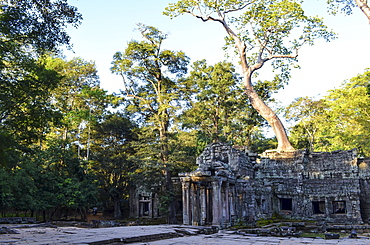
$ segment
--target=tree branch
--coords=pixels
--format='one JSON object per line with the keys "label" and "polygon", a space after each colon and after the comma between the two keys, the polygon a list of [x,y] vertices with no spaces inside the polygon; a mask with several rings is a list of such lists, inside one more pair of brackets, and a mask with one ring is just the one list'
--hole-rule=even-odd
{"label": "tree branch", "polygon": [[368,19],[370,22],[370,9],[368,3],[367,5],[367,0],[355,0],[355,1],[357,5],[365,15]]}
{"label": "tree branch", "polygon": [[261,68],[264,64],[266,62],[273,59],[284,58],[288,58],[293,59],[297,57],[298,57],[298,49],[296,49],[296,54],[294,55],[271,55],[265,58],[262,58],[262,53],[259,53],[259,55],[257,63],[250,67],[251,72],[253,72]]}
{"label": "tree branch", "polygon": [[128,94],[125,96],[135,98],[142,101],[146,103],[151,111],[155,111],[153,107],[148,103],[146,102],[148,101],[143,98],[139,96],[132,94]]}
{"label": "tree branch", "polygon": [[238,8],[232,9],[225,11],[224,10],[224,14],[226,14],[237,11],[241,10],[245,8],[249,5],[250,5],[255,1],[250,1],[252,2],[247,3],[244,5]]}

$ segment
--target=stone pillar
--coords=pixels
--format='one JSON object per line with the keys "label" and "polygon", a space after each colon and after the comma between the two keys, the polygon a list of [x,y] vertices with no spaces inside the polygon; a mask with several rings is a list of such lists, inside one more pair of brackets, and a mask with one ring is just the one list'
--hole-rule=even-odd
{"label": "stone pillar", "polygon": [[212,186],[207,186],[206,189],[206,194],[207,192],[206,199],[206,223],[207,225],[212,224],[213,218],[213,197]]}
{"label": "stone pillar", "polygon": [[234,219],[235,215],[235,199],[234,201],[235,195],[235,186],[233,186],[230,188],[229,197],[229,202],[230,218],[230,224],[233,225],[235,221]]}
{"label": "stone pillar", "polygon": [[225,206],[225,218],[223,219],[223,223],[226,223],[228,226],[230,223],[230,215],[229,198],[229,191],[230,185],[229,187],[229,182],[227,182],[225,186],[225,199],[224,197],[225,203],[222,205]]}
{"label": "stone pillar", "polygon": [[206,192],[206,187],[204,186],[200,186],[200,206],[201,204],[200,211],[200,224],[198,225],[204,225],[206,224],[207,214],[207,209]]}
{"label": "stone pillar", "polygon": [[183,208],[183,224],[185,225],[189,225],[190,219],[189,221],[190,209],[190,181],[188,181],[182,180],[182,190]]}
{"label": "stone pillar", "polygon": [[191,184],[190,191],[190,205],[191,213],[190,224],[195,226],[199,225],[201,219],[200,215],[201,211],[201,205],[200,188],[200,184],[196,182],[192,182]]}
{"label": "stone pillar", "polygon": [[213,207],[212,214],[213,218],[212,225],[220,226],[221,224],[222,213],[221,196],[221,185],[222,181],[218,179],[216,179],[212,181],[212,185],[213,195],[212,199]]}
{"label": "stone pillar", "polygon": [[189,209],[190,213],[189,221],[190,225],[194,225],[194,221],[196,220],[196,213],[197,209],[196,200],[197,197],[196,186],[195,184],[191,182],[190,185],[189,191],[190,191],[189,199],[190,199]]}
{"label": "stone pillar", "polygon": [[154,213],[152,212],[153,208],[154,200],[153,198],[150,198],[150,202],[148,202],[148,216],[152,218],[154,218]]}

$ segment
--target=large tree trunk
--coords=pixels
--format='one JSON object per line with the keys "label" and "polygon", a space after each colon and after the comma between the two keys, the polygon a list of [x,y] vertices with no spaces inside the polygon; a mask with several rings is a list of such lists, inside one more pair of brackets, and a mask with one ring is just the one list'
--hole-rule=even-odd
{"label": "large tree trunk", "polygon": [[294,149],[288,139],[287,134],[284,127],[282,123],[274,111],[264,103],[264,102],[258,95],[254,89],[251,83],[251,74],[246,73],[244,78],[245,80],[245,91],[254,109],[256,109],[261,116],[267,121],[273,130],[277,139],[278,143],[277,151],[290,151],[294,150]]}
{"label": "large tree trunk", "polygon": [[362,11],[368,19],[370,22],[370,10],[369,5],[368,5],[366,0],[355,0],[355,1],[357,5]]}
{"label": "large tree trunk", "polygon": [[170,198],[169,200],[168,207],[169,211],[167,220],[169,224],[177,224],[176,211],[176,201],[174,195],[174,191],[171,173],[170,170],[169,161],[168,128],[169,123],[168,119],[167,112],[164,112],[165,116],[164,115],[164,120],[161,120],[159,129],[161,146],[161,157],[164,165],[165,189]]}
{"label": "large tree trunk", "polygon": [[113,200],[114,212],[114,219],[120,219],[122,218],[121,205],[121,195],[120,197],[119,193],[113,193],[112,195],[111,193],[112,202]]}
{"label": "large tree trunk", "polygon": [[174,192],[173,184],[170,172],[169,170],[166,170],[166,188],[167,194],[171,195],[170,196],[170,199],[168,205],[169,210],[168,219],[168,224],[177,224],[178,222],[176,216],[176,202]]}
{"label": "large tree trunk", "polygon": [[253,72],[261,68],[268,59],[262,59],[262,53],[259,54],[258,62],[252,66],[248,64],[246,52],[246,44],[241,40],[239,36],[235,34],[233,30],[228,26],[225,20],[220,20],[227,33],[234,39],[236,47],[238,50],[241,66],[244,78],[244,83],[245,91],[254,109],[256,109],[261,116],[267,121],[272,128],[274,132],[277,139],[278,143],[277,151],[293,151],[294,149],[288,139],[287,134],[284,127],[282,123],[274,111],[264,103],[264,102],[258,95],[254,89],[251,80]]}

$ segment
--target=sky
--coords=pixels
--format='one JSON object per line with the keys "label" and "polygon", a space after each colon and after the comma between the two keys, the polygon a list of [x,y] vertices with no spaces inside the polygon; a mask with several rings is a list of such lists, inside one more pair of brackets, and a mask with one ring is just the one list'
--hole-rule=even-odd
{"label": "sky", "polygon": [[[111,63],[115,52],[124,50],[128,42],[132,40],[141,40],[139,32],[135,30],[137,22],[153,26],[168,34],[168,38],[163,44],[163,48],[178,51],[182,50],[193,62],[197,60],[206,59],[208,64],[213,64],[226,59],[223,49],[225,32],[219,23],[211,22],[203,22],[189,15],[185,15],[172,19],[162,14],[163,10],[168,4],[177,1],[165,0],[68,0],[69,4],[77,7],[84,19],[78,29],[68,28],[68,32],[71,37],[74,52],[65,51],[66,58],[80,57],[85,60],[95,62],[101,82],[101,87],[109,92],[118,92],[123,86],[121,77],[110,72]],[[364,72],[365,68],[370,68],[370,24],[364,14],[358,9],[354,9],[353,14],[348,16],[343,15],[331,16],[326,14],[325,0],[306,0],[304,7],[307,15],[324,17],[324,21],[327,26],[338,34],[338,38],[330,43],[320,40],[313,46],[305,46],[299,51],[298,61],[301,69],[292,70],[292,77],[287,85],[274,96],[284,105],[288,105],[296,98],[306,96],[317,98],[326,94],[328,90],[338,88],[342,82]],[[261,75],[260,79],[268,79],[269,69],[267,65],[259,71]]]}

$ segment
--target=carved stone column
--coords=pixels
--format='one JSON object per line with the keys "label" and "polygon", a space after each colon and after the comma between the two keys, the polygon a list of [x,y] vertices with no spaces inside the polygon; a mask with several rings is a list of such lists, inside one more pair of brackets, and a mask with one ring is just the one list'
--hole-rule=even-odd
{"label": "carved stone column", "polygon": [[221,190],[221,185],[222,181],[218,179],[216,179],[212,181],[213,198],[212,196],[213,210],[212,214],[213,218],[212,225],[215,225],[220,226],[221,224],[222,213]]}
{"label": "carved stone column", "polygon": [[235,186],[231,186],[229,190],[229,202],[230,218],[230,224],[233,225],[235,220],[234,221],[235,214],[236,216],[235,209],[235,200],[234,200],[236,195],[235,190]]}
{"label": "carved stone column", "polygon": [[225,186],[224,196],[223,200],[224,200],[223,206],[225,207],[225,210],[223,221],[222,223],[227,223],[228,226],[230,222],[230,217],[229,200],[229,182],[227,182]]}
{"label": "carved stone column", "polygon": [[213,196],[212,185],[206,187],[206,221],[206,223],[207,225],[212,224],[213,218]]}
{"label": "carved stone column", "polygon": [[198,201],[199,200],[198,193],[198,185],[193,182],[192,181],[190,188],[190,206],[191,216],[189,220],[191,225],[197,225],[198,219],[198,208],[199,210]]}
{"label": "carved stone column", "polygon": [[200,211],[200,224],[198,225],[205,225],[207,217],[207,213],[206,208],[207,210],[206,192],[206,187],[204,186],[200,186],[200,206],[201,204]]}
{"label": "carved stone column", "polygon": [[183,208],[183,224],[187,225],[191,224],[188,222],[190,222],[189,218],[190,212],[190,181],[188,181],[182,180],[182,190]]}

